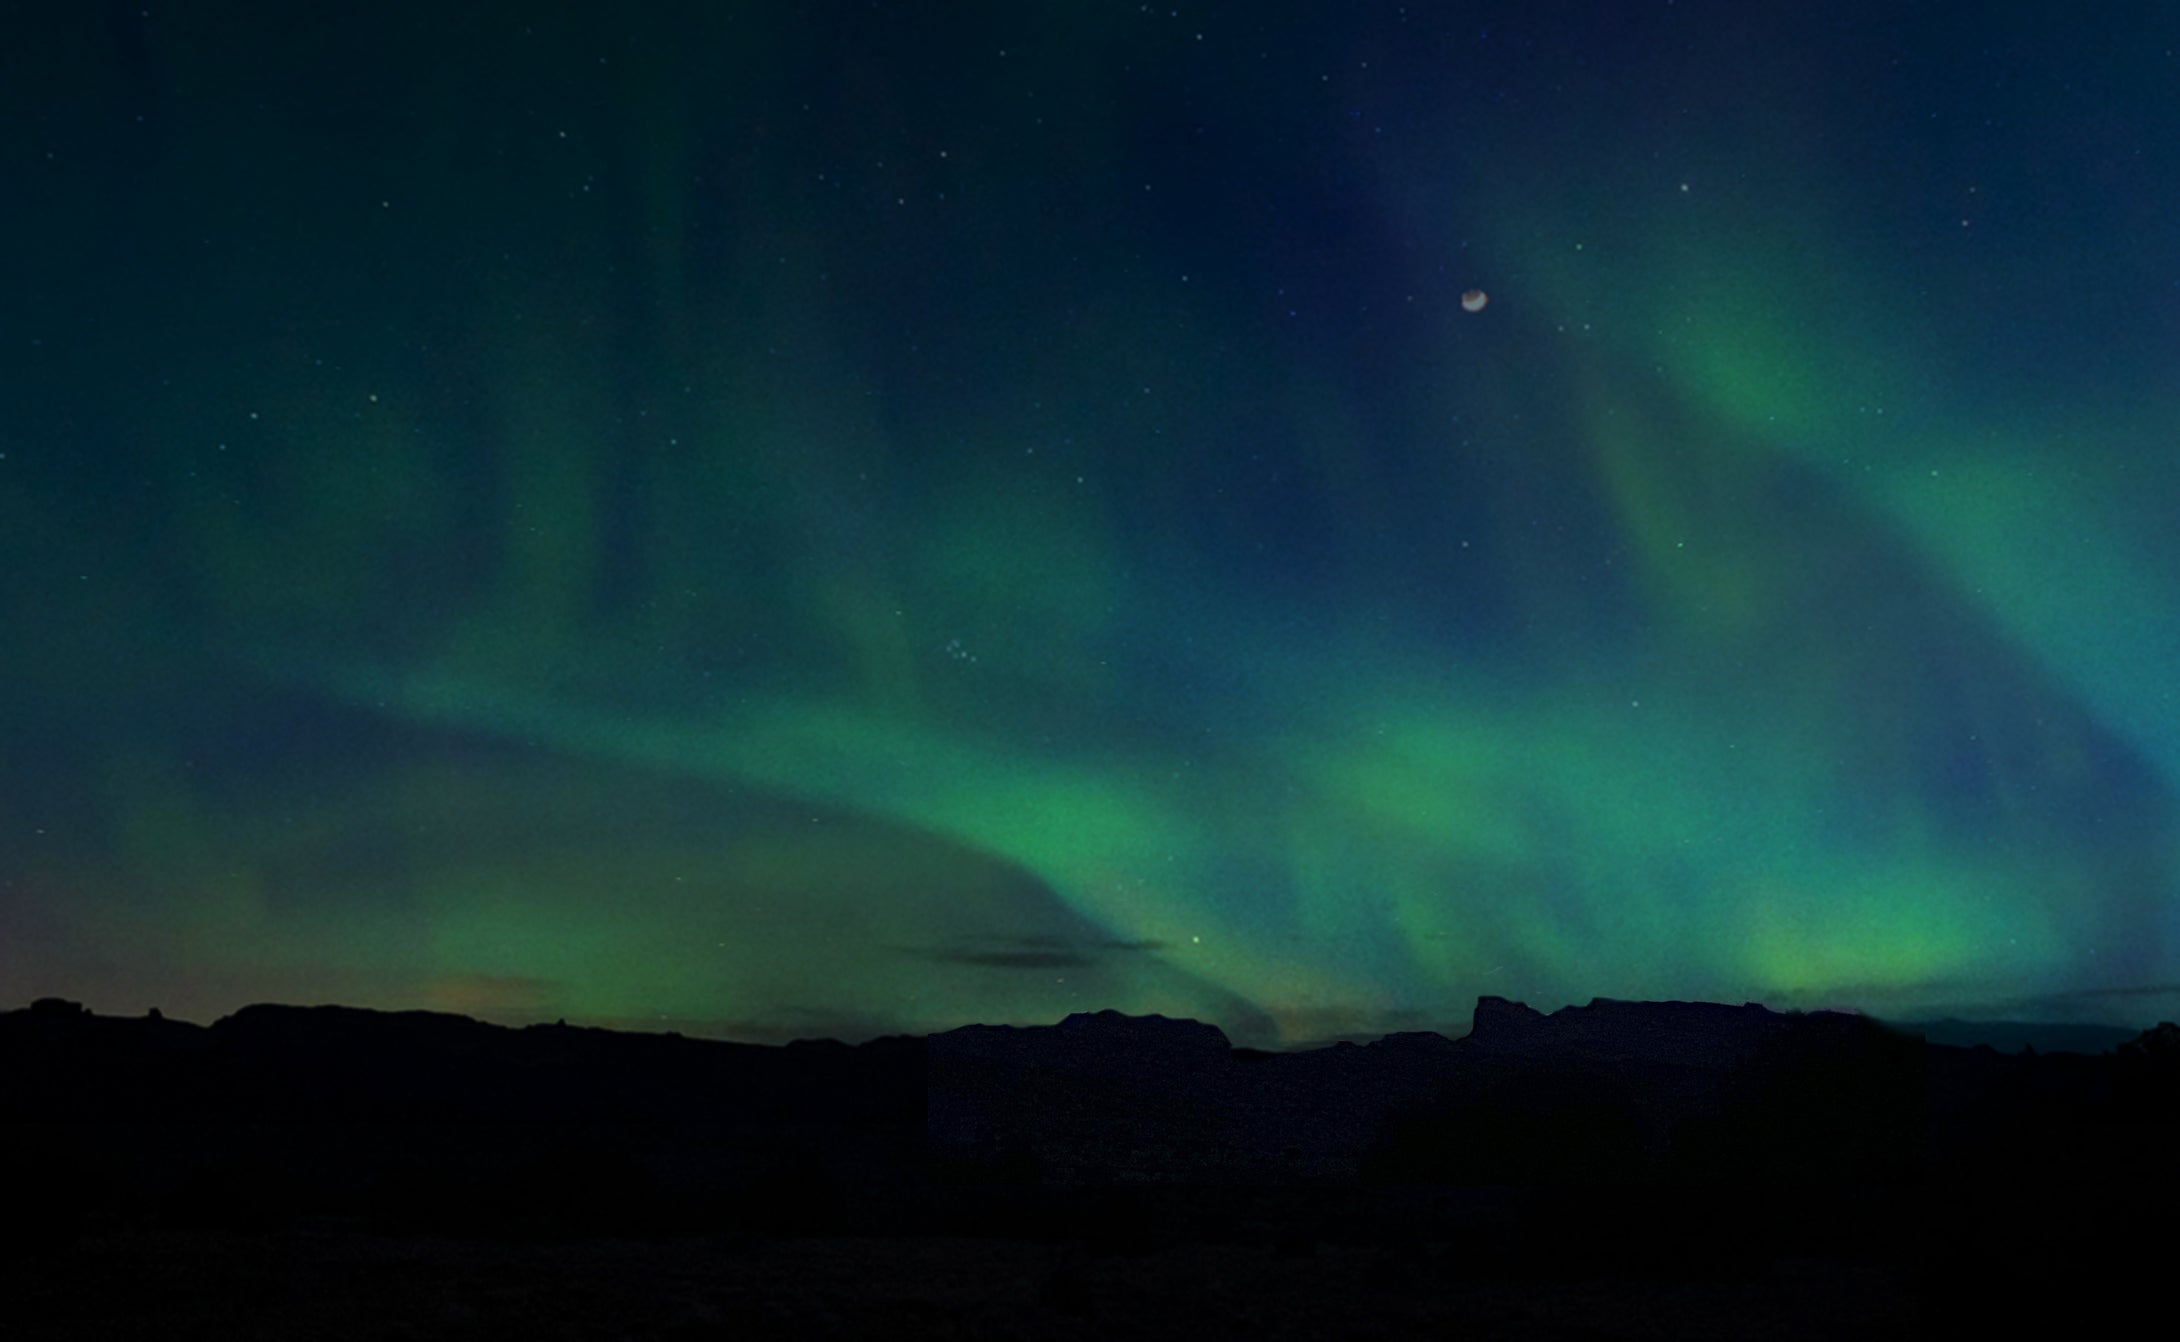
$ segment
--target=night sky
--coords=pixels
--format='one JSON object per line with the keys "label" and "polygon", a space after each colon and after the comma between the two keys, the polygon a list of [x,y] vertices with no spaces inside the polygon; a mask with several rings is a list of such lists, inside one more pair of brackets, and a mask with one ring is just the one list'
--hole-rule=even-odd
{"label": "night sky", "polygon": [[1259,1045],[1464,1025],[1479,993],[1551,1007],[1610,995],[2148,1024],[2180,1004],[2180,9],[2167,4],[1843,3],[929,2],[184,4],[22,0],[0,17],[0,994],[207,1020],[257,999],[427,1008],[769,1040],[930,1030],[1107,1008],[1206,1018]]}

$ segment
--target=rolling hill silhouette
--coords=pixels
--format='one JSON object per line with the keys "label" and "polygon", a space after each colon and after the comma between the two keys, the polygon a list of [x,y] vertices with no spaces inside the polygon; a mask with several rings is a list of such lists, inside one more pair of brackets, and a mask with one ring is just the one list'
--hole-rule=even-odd
{"label": "rolling hill silhouette", "polygon": [[[0,1170],[10,1199],[4,1285],[60,1337],[235,1335],[361,1336],[395,1324],[441,1331],[493,1290],[574,1328],[588,1306],[546,1304],[611,1275],[624,1334],[947,1335],[1213,1335],[1299,1336],[1331,1318],[1399,1337],[1475,1322],[1506,1336],[1636,1336],[1662,1316],[1683,1336],[1903,1335],[1988,1317],[2016,1326],[2044,1308],[2077,1322],[2119,1305],[2119,1283],[2145,1280],[2157,1245],[2129,1233],[2174,1190],[2170,1126],[2180,1107],[2180,1034],[2169,1024],[2098,1055],[1949,1047],[1853,1014],[1601,1000],[1547,1014],[1487,996],[1463,1039],[1418,1032],[1288,1054],[1233,1047],[1215,1025],[1087,1012],[1048,1026],[967,1026],[931,1036],[765,1046],[554,1025],[508,1028],[441,1013],[256,1005],[211,1024],[100,1016],[54,998],[0,1016]],[[370,1262],[430,1264],[433,1290],[374,1291]]]}

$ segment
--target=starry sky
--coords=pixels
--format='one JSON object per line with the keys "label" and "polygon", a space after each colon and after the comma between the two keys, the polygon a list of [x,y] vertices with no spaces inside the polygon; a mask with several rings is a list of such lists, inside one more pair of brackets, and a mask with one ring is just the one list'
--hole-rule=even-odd
{"label": "starry sky", "polygon": [[334,1001],[765,1039],[932,1030],[1109,1008],[1207,1018],[1257,1045],[1464,1025],[1479,993],[1551,1007],[1611,995],[2145,1024],[2180,1010],[2180,115],[2180,8],[2121,0],[2066,14],[2040,3],[1413,3],[766,0],[627,4],[24,0],[0,19],[0,994],[207,1020],[254,1000]]}

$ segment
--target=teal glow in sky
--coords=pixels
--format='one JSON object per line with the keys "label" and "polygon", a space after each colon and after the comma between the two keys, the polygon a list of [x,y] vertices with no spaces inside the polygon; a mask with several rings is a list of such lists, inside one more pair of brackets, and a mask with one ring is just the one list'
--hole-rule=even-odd
{"label": "teal glow in sky", "polygon": [[108,6],[34,5],[0,51],[0,993],[207,1019],[254,1000],[326,1001],[629,1024],[756,1039],[928,1030],[1110,1007],[1200,1017],[1258,1044],[1461,1024],[1483,992],[1550,1007],[1602,994],[2145,1023],[2179,1006],[2180,258],[2166,242],[2180,209],[2180,18],[2160,6],[1850,5],[1797,16],[1736,4],[813,4]]}

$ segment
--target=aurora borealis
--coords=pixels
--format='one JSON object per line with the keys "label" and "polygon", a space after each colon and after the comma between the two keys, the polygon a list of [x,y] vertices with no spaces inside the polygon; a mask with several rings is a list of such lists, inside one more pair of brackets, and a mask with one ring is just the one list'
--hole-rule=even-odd
{"label": "aurora borealis", "polygon": [[1215,3],[79,4],[19,5],[0,44],[0,993],[205,1019],[268,998],[632,1025],[759,1039],[926,1030],[1111,1007],[1200,1017],[1256,1044],[1461,1024],[1482,992],[1552,1007],[1602,994],[2146,1023],[2180,999],[2180,377],[2180,13],[2163,6],[1920,5]]}

